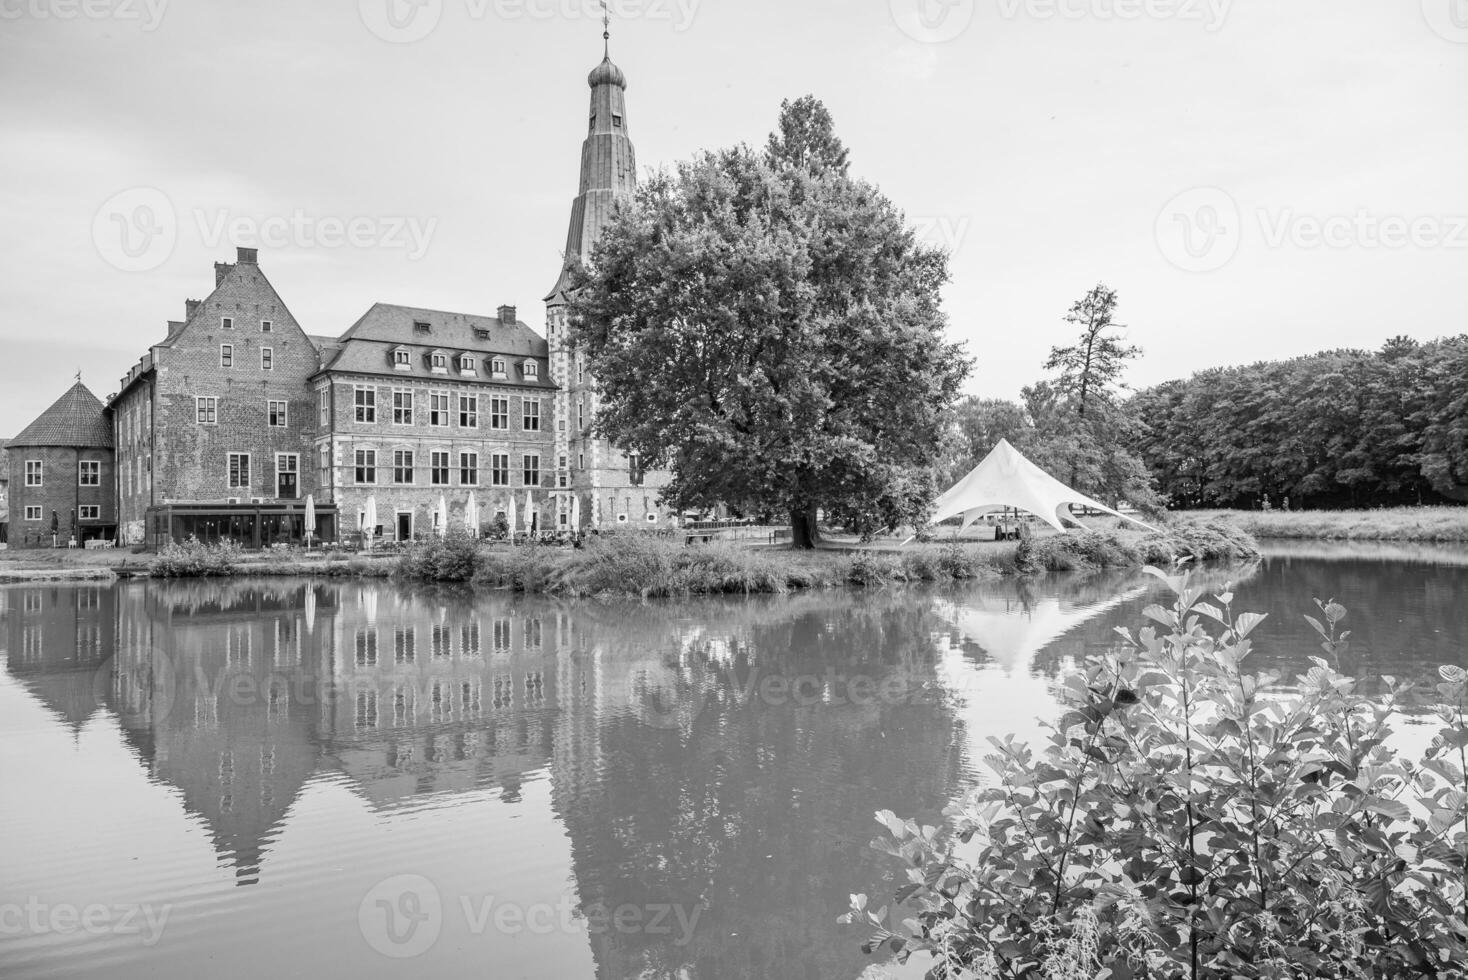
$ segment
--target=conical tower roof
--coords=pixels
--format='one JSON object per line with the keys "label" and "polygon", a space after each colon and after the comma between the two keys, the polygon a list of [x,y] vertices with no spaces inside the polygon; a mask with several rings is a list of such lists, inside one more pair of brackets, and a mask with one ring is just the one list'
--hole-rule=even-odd
{"label": "conical tower roof", "polygon": [[111,426],[107,422],[103,404],[79,379],[69,390],[9,443],[9,447],[68,447],[111,448],[114,444]]}

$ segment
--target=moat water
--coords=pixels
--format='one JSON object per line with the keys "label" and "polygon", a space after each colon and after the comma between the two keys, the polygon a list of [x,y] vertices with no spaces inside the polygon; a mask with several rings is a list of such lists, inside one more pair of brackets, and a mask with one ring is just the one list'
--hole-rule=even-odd
{"label": "moat water", "polygon": [[[853,978],[872,965],[855,930],[835,924],[851,892],[890,893],[897,869],[869,846],[879,808],[929,818],[982,779],[988,735],[1035,732],[1066,666],[1115,641],[1114,626],[1136,626],[1160,587],[1141,574],[1109,574],[963,587],[697,602],[574,602],[403,589],[393,585],[262,580],[0,588],[0,975],[8,977],[246,977]],[[1350,607],[1348,672],[1431,679],[1439,663],[1464,663],[1468,618],[1468,552],[1418,547],[1341,548],[1279,546],[1258,566],[1207,573],[1217,585],[1235,581],[1235,608],[1271,614],[1257,634],[1257,665],[1303,671],[1316,647],[1302,616],[1329,597]]]}

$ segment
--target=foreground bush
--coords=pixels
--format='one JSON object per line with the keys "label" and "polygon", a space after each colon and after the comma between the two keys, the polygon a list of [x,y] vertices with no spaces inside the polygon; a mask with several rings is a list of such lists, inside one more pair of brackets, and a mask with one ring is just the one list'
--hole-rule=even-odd
{"label": "foreground bush", "polygon": [[164,547],[150,565],[149,574],[154,577],[165,578],[188,577],[222,577],[236,575],[241,553],[240,547],[230,541],[217,544],[205,544],[193,539],[181,544],[171,544]]}
{"label": "foreground bush", "polygon": [[[898,927],[858,894],[844,920],[873,928],[867,947],[933,955],[929,978],[1291,978],[1462,977],[1468,974],[1468,723],[1468,671],[1450,665],[1431,694],[1441,728],[1421,761],[1402,759],[1387,745],[1391,723],[1411,686],[1386,677],[1384,695],[1366,697],[1326,659],[1313,657],[1310,671],[1286,686],[1277,673],[1245,674],[1241,668],[1262,615],[1233,614],[1228,593],[1209,603],[1187,580],[1148,569],[1168,583],[1175,599],[1144,611],[1152,625],[1064,680],[1064,713],[1040,747],[993,738],[995,782],[949,810],[949,833],[878,813],[890,836],[873,843],[906,864],[908,882],[896,895],[919,910]],[[1332,602],[1312,622],[1329,657],[1339,658],[1350,636],[1338,630],[1347,610]]]}
{"label": "foreground bush", "polygon": [[1150,532],[1138,539],[1128,539],[1112,531],[1082,531],[1048,537],[1023,539],[1015,553],[1015,567],[1021,575],[1047,572],[1168,565],[1177,559],[1190,558],[1199,562],[1248,560],[1259,557],[1258,545],[1251,535],[1235,524],[1215,519],[1181,521],[1158,532]]}
{"label": "foreground bush", "polygon": [[445,535],[425,542],[414,544],[400,560],[397,571],[402,576],[416,581],[435,582],[471,582],[482,566],[483,553],[475,537],[462,528],[450,528]]}

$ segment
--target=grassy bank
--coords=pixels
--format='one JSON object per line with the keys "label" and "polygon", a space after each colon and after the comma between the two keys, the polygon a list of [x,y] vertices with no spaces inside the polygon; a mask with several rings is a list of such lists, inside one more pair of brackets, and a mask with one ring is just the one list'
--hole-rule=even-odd
{"label": "grassy bank", "polygon": [[982,578],[1169,564],[1176,557],[1191,556],[1200,561],[1249,559],[1258,555],[1255,542],[1233,525],[1211,521],[1180,522],[1162,534],[1095,531],[1039,538],[1006,547],[936,542],[895,551],[861,550],[798,552],[782,549],[750,549],[721,544],[686,547],[662,538],[628,536],[600,540],[581,550],[528,547],[491,549],[468,539],[452,537],[415,548],[402,558],[396,574],[406,581],[469,583],[479,587],[573,596],[617,594],[650,597],[731,594],[781,594],[800,590],[879,586],[896,583],[961,581]]}
{"label": "grassy bank", "polygon": [[1386,509],[1345,511],[1218,511],[1198,512],[1197,517],[1231,523],[1258,539],[1288,539],[1443,542],[1468,542],[1468,507],[1406,507]]}

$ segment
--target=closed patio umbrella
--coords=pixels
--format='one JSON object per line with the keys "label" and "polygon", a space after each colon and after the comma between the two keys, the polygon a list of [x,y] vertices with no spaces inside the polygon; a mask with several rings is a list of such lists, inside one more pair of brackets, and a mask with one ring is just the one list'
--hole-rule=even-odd
{"label": "closed patio umbrella", "polygon": [[365,508],[363,519],[364,540],[367,547],[371,548],[377,522],[377,508],[375,495],[371,495],[368,499]]}
{"label": "closed patio umbrella", "polygon": [[579,533],[581,522],[581,507],[579,495],[573,497],[571,507],[571,517],[570,517],[573,533]]}
{"label": "closed patio umbrella", "polygon": [[507,513],[507,518],[509,538],[510,543],[513,544],[516,530],[517,520],[517,512],[515,500],[513,494],[510,494]]}
{"label": "closed patio umbrella", "polygon": [[535,531],[534,520],[534,505],[531,491],[527,489],[526,494],[524,516],[525,528],[527,532]]}
{"label": "closed patio umbrella", "polygon": [[478,502],[475,491],[471,490],[466,503],[464,514],[464,523],[471,533],[477,536],[480,522]]}
{"label": "closed patio umbrella", "polygon": [[437,508],[435,513],[434,528],[436,534],[441,537],[446,533],[447,527],[448,508],[445,496],[441,493],[437,504]]}
{"label": "closed patio umbrella", "polygon": [[303,530],[308,547],[315,534],[317,527],[317,519],[316,508],[313,494],[308,494],[305,503],[305,510]]}

